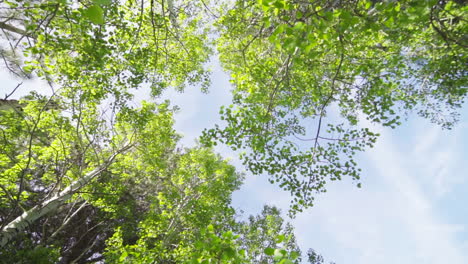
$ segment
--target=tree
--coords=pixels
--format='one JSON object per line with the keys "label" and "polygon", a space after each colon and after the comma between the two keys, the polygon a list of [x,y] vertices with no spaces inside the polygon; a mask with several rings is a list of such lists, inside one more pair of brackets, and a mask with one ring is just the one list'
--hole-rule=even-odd
{"label": "tree", "polygon": [[187,84],[200,84],[204,87],[208,86],[207,72],[203,65],[207,60],[210,53],[207,24],[204,17],[196,14],[201,10],[202,2],[183,2],[147,0],[127,1],[121,5],[119,1],[103,0],[75,1],[49,0],[7,1],[1,3],[4,20],[0,25],[4,37],[8,42],[8,50],[24,61],[22,71],[44,78],[50,83],[60,87],[62,95],[72,96],[79,91],[82,99],[98,101],[110,96],[122,104],[132,95],[127,91],[138,88],[144,83],[149,84],[152,95],[159,95],[163,89],[170,86],[180,90]]}
{"label": "tree", "polygon": [[[127,109],[116,116],[111,135],[101,129],[107,129],[103,123],[102,127],[90,126],[99,119],[86,118],[79,128],[73,126],[71,118],[66,116],[59,109],[43,110],[47,101],[30,97],[30,101],[21,100],[22,111],[4,110],[0,116],[4,138],[2,144],[2,175],[2,189],[11,195],[3,196],[0,205],[2,209],[2,223],[7,223],[2,230],[2,248],[1,258],[17,262],[28,262],[35,261],[67,263],[85,263],[98,261],[150,263],[155,260],[160,263],[178,263],[192,260],[223,259],[228,263],[244,263],[257,258],[267,246],[277,247],[276,234],[282,233],[283,223],[277,208],[265,207],[261,217],[251,218],[250,223],[236,223],[235,212],[229,205],[232,192],[239,188],[243,177],[235,172],[235,168],[207,148],[177,149],[176,144],[179,137],[172,128],[172,112],[166,104],[157,105],[143,102],[141,109]],[[287,248],[297,249],[292,232],[292,227],[287,225],[284,232],[288,240]],[[113,154],[112,147],[106,145],[127,142],[126,147]],[[36,123],[35,115],[43,115],[34,132],[27,130]],[[15,199],[19,181],[24,186],[20,199]],[[18,169],[26,166],[27,160],[17,157],[32,156],[26,172]],[[85,146],[95,150],[85,151],[77,146],[79,140]],[[29,139],[35,149],[30,154],[26,143]],[[84,135],[97,134],[101,138],[87,139]],[[268,236],[256,232],[259,226]],[[264,240],[272,243],[255,245],[259,241]],[[75,129],[83,129],[79,134]]]}
{"label": "tree", "polygon": [[270,174],[270,179],[292,194],[291,215],[313,205],[314,192],[326,192],[326,183],[348,176],[360,184],[360,171],[354,159],[355,153],[372,146],[378,135],[362,125],[362,118],[388,127],[395,127],[401,123],[401,117],[413,110],[445,128],[451,128],[457,119],[457,109],[461,107],[467,92],[466,51],[467,7],[464,1],[419,1],[415,0],[395,1],[331,1],[239,0],[217,23],[221,35],[217,42],[222,65],[232,76],[234,104],[220,110],[226,124],[205,131],[206,143],[210,145],[217,141],[247,151],[241,158],[253,174]]}
{"label": "tree", "polygon": [[[115,155],[129,149],[125,142],[132,139],[123,137],[121,142],[115,138],[115,118],[117,114],[131,111],[128,103],[132,96],[128,91],[145,83],[150,83],[152,95],[157,95],[168,86],[181,90],[185,85],[198,83],[203,87],[207,85],[206,72],[202,65],[207,59],[210,52],[206,45],[207,34],[200,17],[189,15],[197,10],[200,3],[175,6],[164,1],[129,1],[124,6],[115,1],[73,1],[46,0],[42,1],[8,1],[0,3],[5,20],[0,25],[11,52],[24,61],[20,66],[23,71],[41,78],[48,82],[54,94],[47,98],[39,94],[20,104],[28,104],[20,111],[2,111],[2,196],[5,212],[2,216],[2,246],[45,214],[64,205],[66,201],[96,178],[102,177],[104,172],[114,161]],[[65,111],[46,111],[53,102],[60,104]],[[104,102],[112,109],[100,108]],[[136,131],[127,131],[129,137]]]}
{"label": "tree", "polygon": [[[210,150],[201,148],[178,150],[175,143],[178,137],[175,133],[167,106],[143,103],[143,108],[119,114],[115,126],[114,141],[121,141],[123,137],[132,136],[132,148],[115,156],[94,178],[73,192],[61,191],[56,196],[67,195],[68,203],[64,198],[54,207],[48,206],[43,197],[49,194],[49,190],[40,188],[46,179],[45,173],[32,172],[33,176],[26,181],[34,188],[35,197],[24,198],[29,203],[37,205],[23,214],[27,216],[41,214],[22,229],[16,230],[17,236],[11,240],[1,253],[2,258],[19,262],[38,261],[68,263],[72,262],[87,263],[105,259],[109,262],[128,262],[149,263],[155,260],[159,263],[176,263],[198,260],[223,258],[226,263],[244,263],[249,260],[255,260],[267,246],[276,247],[281,241],[275,241],[276,234],[284,234],[286,247],[297,250],[291,225],[284,227],[278,209],[266,206],[261,216],[251,217],[248,223],[236,223],[234,210],[229,206],[231,193],[239,187],[242,177],[236,173],[234,168]],[[1,238],[8,238],[5,234],[9,229],[5,228]],[[271,241],[267,244],[258,244],[259,241]],[[257,233],[257,227],[264,232]],[[77,180],[82,182],[85,176]],[[206,229],[208,222],[211,227]]]}
{"label": "tree", "polygon": [[[273,206],[265,205],[259,215],[255,216],[249,216],[248,221],[240,222],[237,231],[240,236],[241,246],[247,253],[249,263],[274,263],[274,257],[269,255],[264,252],[266,248],[276,249],[281,248],[290,252],[294,252],[300,257],[301,252],[296,242],[293,226],[289,223],[285,224],[279,209]],[[299,263],[301,259],[299,259],[294,263]]]}
{"label": "tree", "polygon": [[[107,249],[106,258],[110,261],[124,260],[123,253],[132,250],[144,250],[139,259],[146,263],[149,257],[175,263],[189,255],[194,239],[199,237],[202,227],[211,222],[217,225],[228,223],[223,219],[230,219],[229,201],[231,193],[238,188],[242,178],[236,174],[234,168],[207,149],[177,150],[176,143],[178,137],[172,127],[171,111],[163,104],[158,106],[144,103],[142,109],[128,110],[117,115],[112,143],[131,140],[130,147],[93,168],[90,159],[85,160],[89,163],[80,168],[76,160],[51,163],[49,156],[61,156],[54,148],[56,142],[66,143],[64,133],[69,132],[73,135],[74,131],[68,127],[56,135],[46,134],[46,146],[34,146],[42,148],[40,153],[35,152],[31,162],[29,173],[24,177],[24,185],[29,187],[22,192],[23,198],[18,202],[14,199],[2,199],[1,208],[11,208],[14,203],[25,210],[22,216],[11,222],[2,229],[2,246],[7,245],[1,253],[3,259],[30,261],[42,254],[44,259],[62,263],[78,262],[83,263],[102,259]],[[10,173],[9,177],[4,179],[12,182],[4,188],[15,188],[16,179],[7,166],[5,173]],[[4,126],[4,131],[13,133],[12,129],[19,126],[13,122],[7,122],[11,127]],[[21,152],[21,145],[12,146],[11,153]],[[10,216],[2,213],[2,223],[6,223]],[[50,131],[58,132],[58,128],[48,124]],[[55,167],[51,170],[46,169],[47,163]],[[61,181],[55,181],[54,177],[62,177]],[[64,185],[64,190],[53,186]],[[65,177],[59,174],[65,170]],[[11,140],[4,142],[13,145]],[[25,121],[17,118],[18,123]]]}
{"label": "tree", "polygon": [[[307,261],[311,264],[324,264],[324,258],[319,254],[312,249],[309,249],[307,253]],[[334,262],[330,262],[330,264],[334,264]]]}
{"label": "tree", "polygon": [[[0,231],[1,257],[21,262],[39,258],[45,262],[89,262],[102,260],[147,262],[156,260],[167,263],[221,261],[236,263],[251,261],[290,263],[299,258],[290,227],[284,227],[278,211],[269,207],[248,222],[236,222],[229,204],[232,191],[239,187],[241,178],[229,164],[213,153],[211,146],[220,142],[245,151],[241,158],[252,174],[266,173],[292,196],[290,216],[312,205],[315,192],[325,192],[327,182],[349,176],[360,184],[360,174],[354,156],[374,144],[378,135],[359,123],[363,118],[392,128],[400,124],[400,117],[413,110],[446,128],[453,126],[467,91],[466,55],[467,7],[464,1],[411,0],[397,1],[355,1],[237,0],[232,8],[223,7],[213,11],[209,1],[143,0],[126,1],[100,0],[48,0],[18,1],[0,2],[0,34],[4,40],[0,53],[8,71],[21,78],[40,78],[49,84],[52,95],[37,91],[22,99],[12,97],[17,87],[0,102]],[[167,102],[145,103],[133,108],[132,92],[147,87],[154,100],[168,87],[181,91],[188,85],[197,85],[204,89],[210,84],[205,63],[212,54],[213,44],[217,46],[222,65],[232,76],[234,103],[220,110],[225,123],[204,132],[201,145],[191,149],[176,149],[178,136],[172,127],[172,112]],[[273,230],[284,234],[275,242]],[[317,262],[323,259],[311,253]]]}

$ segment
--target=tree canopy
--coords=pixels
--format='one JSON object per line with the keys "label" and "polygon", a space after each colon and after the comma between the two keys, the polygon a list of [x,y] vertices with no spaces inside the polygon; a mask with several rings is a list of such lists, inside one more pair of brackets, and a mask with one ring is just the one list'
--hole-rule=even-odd
{"label": "tree canopy", "polygon": [[[72,263],[105,262],[120,263],[298,263],[302,260],[292,227],[284,222],[278,209],[267,205],[259,215],[242,222],[230,204],[231,194],[241,186],[244,176],[212,149],[215,144],[225,144],[238,151],[248,174],[263,174],[291,194],[290,217],[312,206],[316,193],[325,192],[327,182],[349,177],[361,185],[360,171],[355,154],[373,146],[379,135],[363,125],[363,120],[394,128],[401,124],[407,114],[414,112],[447,129],[454,126],[467,92],[467,6],[465,1],[435,0],[354,0],[350,1],[332,0],[304,1],[292,0],[185,1],[181,0],[9,0],[0,2],[0,51],[5,69],[18,79],[37,78],[48,84],[51,94],[39,89],[22,98],[15,98],[15,92],[21,85],[9,88],[0,103],[0,258],[15,262]],[[224,70],[231,76],[233,103],[220,109],[221,123],[204,131],[196,147],[186,148],[177,143],[180,137],[173,127],[174,107],[160,97],[166,88],[182,91],[189,86],[197,86],[206,92],[210,84],[209,59],[218,56]],[[303,260],[322,264],[324,259],[312,249]],[[149,101],[135,102],[134,94],[144,90],[151,94]]]}
{"label": "tree canopy", "polygon": [[218,23],[220,37],[217,41],[220,58],[224,68],[230,72],[233,86],[234,104],[220,110],[228,125],[210,130],[205,134],[233,147],[250,150],[242,159],[252,172],[269,174],[272,182],[276,182],[292,194],[292,213],[313,205],[313,193],[325,191],[326,182],[349,176],[359,182],[360,174],[354,157],[355,153],[373,145],[378,135],[361,125],[360,120],[364,119],[390,127],[397,127],[406,113],[413,110],[446,128],[450,128],[457,120],[457,110],[462,104],[467,92],[466,51],[466,4],[450,1],[237,1],[235,7],[228,11]]}

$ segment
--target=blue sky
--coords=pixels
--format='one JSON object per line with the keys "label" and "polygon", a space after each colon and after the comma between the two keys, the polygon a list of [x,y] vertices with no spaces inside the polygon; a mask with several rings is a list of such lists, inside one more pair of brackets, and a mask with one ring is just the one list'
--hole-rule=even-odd
{"label": "blue sky", "polygon": [[[373,128],[382,134],[375,148],[359,155],[359,163],[363,170],[363,188],[359,189],[349,179],[329,184],[327,193],[317,196],[316,205],[298,216],[292,222],[295,227],[298,240],[303,251],[313,248],[320,253],[328,260],[341,264],[419,263],[436,264],[445,263],[456,264],[468,263],[468,208],[466,204],[468,200],[468,141],[464,136],[468,131],[468,110],[466,106],[462,111],[462,120],[452,131],[445,131],[426,120],[413,116],[401,126],[396,129]],[[181,143],[186,146],[192,145],[203,129],[211,126],[219,121],[218,112],[221,105],[229,104],[231,99],[228,76],[220,71],[218,67],[214,67],[213,83],[209,94],[204,94],[195,88],[189,88],[183,93],[168,91],[163,96],[182,108],[176,115],[176,128],[184,137]],[[248,175],[243,188],[234,194],[233,204],[236,209],[243,210],[247,214],[258,214],[264,204],[275,205],[287,211],[289,200],[288,194],[269,184],[266,177]],[[18,83],[2,72],[0,91],[1,98]],[[243,171],[234,153],[226,147],[220,146],[216,150]],[[23,94],[28,90],[39,87],[37,82],[26,81],[19,93]],[[136,100],[147,98],[144,93],[140,92],[136,94]],[[41,91],[49,89],[42,85]]]}
{"label": "blue sky", "polygon": [[[343,264],[418,263],[437,264],[446,263],[457,264],[468,263],[468,209],[466,205],[468,198],[468,141],[464,136],[468,130],[468,110],[466,106],[462,111],[462,119],[452,131],[443,130],[427,120],[411,115],[403,125],[395,129],[376,127],[368,123],[362,123],[381,133],[381,136],[373,149],[359,155],[359,163],[363,170],[362,179],[363,187],[359,190],[351,180],[329,183],[327,193],[319,195],[316,199],[316,205],[290,221],[295,225],[298,240],[304,252],[311,247],[320,253],[328,260]],[[189,89],[183,94],[169,92],[164,95],[182,108],[176,116],[176,129],[185,136],[183,140],[183,145],[191,145],[204,128],[210,127],[219,121],[218,110],[221,105],[230,103],[228,76],[215,67],[213,83],[209,94],[203,94],[196,89]],[[236,209],[241,209],[247,214],[257,214],[264,204],[276,205],[286,211],[289,203],[288,194],[269,184],[266,177],[248,175],[243,188],[234,194],[233,204]],[[237,154],[222,146],[217,149],[224,157],[232,158],[232,163],[242,172],[242,167],[236,158]]]}

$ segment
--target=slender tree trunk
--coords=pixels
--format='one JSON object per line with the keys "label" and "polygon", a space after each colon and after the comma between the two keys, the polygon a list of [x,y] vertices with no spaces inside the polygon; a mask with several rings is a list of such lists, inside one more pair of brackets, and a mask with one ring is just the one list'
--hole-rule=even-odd
{"label": "slender tree trunk", "polygon": [[76,193],[80,189],[88,184],[92,180],[101,174],[113,161],[117,155],[129,149],[132,146],[128,145],[112,155],[105,163],[85,175],[79,179],[73,182],[66,188],[49,199],[25,212],[3,228],[0,233],[0,247],[4,246],[27,228],[31,224],[41,217],[56,210]]}
{"label": "slender tree trunk", "polygon": [[29,33],[28,32],[24,30],[8,24],[4,22],[0,22],[0,29],[6,30],[26,37],[31,37]]}

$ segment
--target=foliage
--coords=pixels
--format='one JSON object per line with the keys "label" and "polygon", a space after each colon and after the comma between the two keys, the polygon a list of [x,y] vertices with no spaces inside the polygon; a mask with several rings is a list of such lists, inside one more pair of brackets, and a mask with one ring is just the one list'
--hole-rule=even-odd
{"label": "foliage", "polygon": [[[135,155],[158,162],[152,166],[149,160],[140,160],[129,157],[126,170],[130,171],[137,168],[145,169],[131,174],[138,175],[138,179],[132,179],[132,183],[120,184],[120,186],[131,186],[133,190],[132,197],[142,197],[135,200],[147,203],[147,209],[139,214],[140,220],[134,228],[125,230],[121,228],[109,241],[108,251],[105,256],[111,261],[123,261],[128,254],[127,261],[139,263],[148,263],[152,259],[160,263],[178,263],[187,261],[192,252],[205,249],[197,247],[199,239],[211,239],[213,229],[205,231],[206,225],[211,224],[218,229],[222,227],[234,212],[229,206],[231,193],[239,187],[240,179],[235,172],[234,168],[206,149],[195,149],[168,159],[168,163],[164,165],[160,164],[161,159],[155,160],[155,155],[148,150],[145,146]],[[117,204],[110,201],[103,201],[102,205],[113,206]],[[128,220],[123,224],[128,226]],[[115,187],[115,182],[110,185]],[[141,184],[140,188],[134,188]],[[136,241],[132,242],[132,236]],[[119,176],[118,180],[124,178]]]}
{"label": "foliage", "polygon": [[[238,0],[231,6],[208,1],[146,0],[119,1],[115,0],[9,0],[0,2],[0,53],[7,71],[21,78],[40,78],[50,86],[51,95],[39,89],[18,101],[10,99],[21,84],[0,101],[0,243],[4,246],[0,252],[0,259],[21,263],[82,263],[103,261],[117,263],[297,263],[302,260],[291,225],[285,224],[278,208],[266,206],[260,214],[242,222],[235,218],[236,212],[230,205],[232,192],[240,187],[243,177],[210,147],[220,142],[243,152],[241,159],[252,174],[269,174],[271,182],[292,193],[290,216],[312,205],[316,192],[325,192],[327,182],[350,177],[360,186],[360,171],[354,156],[374,144],[379,135],[362,125],[364,120],[395,128],[407,113],[414,111],[445,128],[451,128],[457,120],[457,112],[467,93],[466,55],[467,7],[465,1],[411,0],[396,1],[356,0],[348,1]],[[210,83],[206,63],[212,54],[214,43],[224,70],[230,73],[233,86],[233,104],[219,110],[224,123],[204,132],[200,144],[192,148],[178,148],[179,136],[173,128],[173,112],[168,101],[158,100],[166,87],[181,91],[187,86],[199,86],[205,91]],[[156,103],[133,101],[133,93],[146,89]],[[324,263],[323,258],[310,249],[306,259],[311,263]]]}
{"label": "foliage", "polygon": [[[301,252],[296,243],[296,239],[294,233],[294,229],[291,224],[287,223],[285,224],[278,208],[265,205],[260,214],[256,216],[249,216],[248,221],[240,222],[237,228],[240,236],[241,246],[247,253],[249,257],[249,263],[276,263],[273,254],[267,254],[275,251],[273,249],[284,250],[300,256]],[[293,263],[299,263],[300,259],[298,261]]]}
{"label": "foliage", "polygon": [[201,4],[197,2],[187,2],[175,7],[169,5],[164,1],[125,1],[124,5],[116,1],[77,1],[43,0],[41,1],[7,1],[1,4],[6,13],[2,16],[9,17],[7,21],[0,25],[15,54],[22,52],[25,58],[23,71],[34,74],[59,85],[62,90],[62,95],[80,93],[80,99],[97,102],[111,95],[119,102],[132,96],[128,91],[133,88],[138,88],[143,84],[149,84],[152,95],[159,95],[165,87],[174,87],[180,90],[187,84],[201,84],[205,89],[208,84],[207,72],[202,65],[208,58],[210,51],[205,24],[201,15],[197,15]]}
{"label": "foliage", "polygon": [[239,0],[217,23],[221,35],[217,42],[222,66],[230,72],[235,104],[221,109],[221,114],[227,124],[205,131],[205,142],[210,146],[212,139],[230,145],[234,149],[245,149],[244,164],[255,174],[265,173],[292,195],[291,215],[312,205],[314,192],[324,192],[327,181],[340,180],[346,175],[359,182],[360,174],[353,156],[374,144],[378,135],[357,122],[363,119],[389,127],[400,125],[401,116],[412,110],[449,129],[457,119],[457,110],[462,104],[467,92],[466,52],[467,6],[459,1],[373,1],[357,0],[351,1]]}
{"label": "foliage", "polygon": [[[112,263],[172,263],[190,262],[197,263],[220,260],[224,263],[239,263],[254,262],[267,246],[277,246],[281,241],[274,239],[281,232],[287,248],[296,249],[292,227],[288,225],[284,228],[278,209],[266,206],[261,216],[251,216],[249,222],[235,222],[235,212],[230,206],[230,196],[241,184],[242,176],[236,173],[234,168],[209,149],[199,147],[182,150],[175,148],[179,137],[172,128],[172,113],[166,104],[157,105],[143,102],[141,109],[128,109],[117,115],[112,135],[106,134],[111,138],[99,140],[103,146],[89,145],[104,154],[104,142],[120,142],[131,140],[134,148],[119,155],[109,167],[97,178],[85,186],[55,213],[47,215],[31,225],[1,251],[2,258],[24,262],[37,261],[66,263],[73,262],[91,262],[102,260]],[[61,153],[74,147],[79,152],[75,141],[85,140],[73,138],[76,134],[69,117],[64,116],[56,110],[42,112],[44,116],[53,115],[63,121],[63,132],[54,123],[39,124],[34,140],[45,145],[34,144],[43,152],[35,151],[31,153],[30,168],[25,176],[19,171],[15,174],[9,172],[8,177],[2,177],[3,185],[16,192],[18,187],[15,183],[21,176],[25,186],[21,199],[15,200],[8,196],[2,196],[2,210],[17,207],[8,214],[2,214],[2,223],[8,222],[11,217],[37,204],[41,204],[45,198],[56,192],[99,163],[98,155],[94,164],[91,158],[84,157],[78,158],[79,154],[72,152]],[[8,161],[9,157],[28,155],[28,149],[23,147],[24,143],[32,135],[24,131],[33,112],[31,104],[40,103],[40,99],[29,102],[22,113],[11,111],[2,112],[2,127],[5,137],[2,159]],[[17,159],[12,159],[2,168],[7,172],[19,165],[11,163]],[[53,142],[62,142],[63,148],[54,147]],[[47,164],[52,164],[56,167],[47,171]],[[57,159],[54,164],[50,155]],[[256,232],[259,227],[263,232]],[[14,133],[17,141],[12,139]],[[267,244],[257,243],[271,241]]]}
{"label": "foliage", "polygon": [[[319,254],[312,249],[309,249],[307,253],[307,261],[311,264],[324,264],[324,258]],[[334,264],[334,262],[330,262],[330,264]]]}

